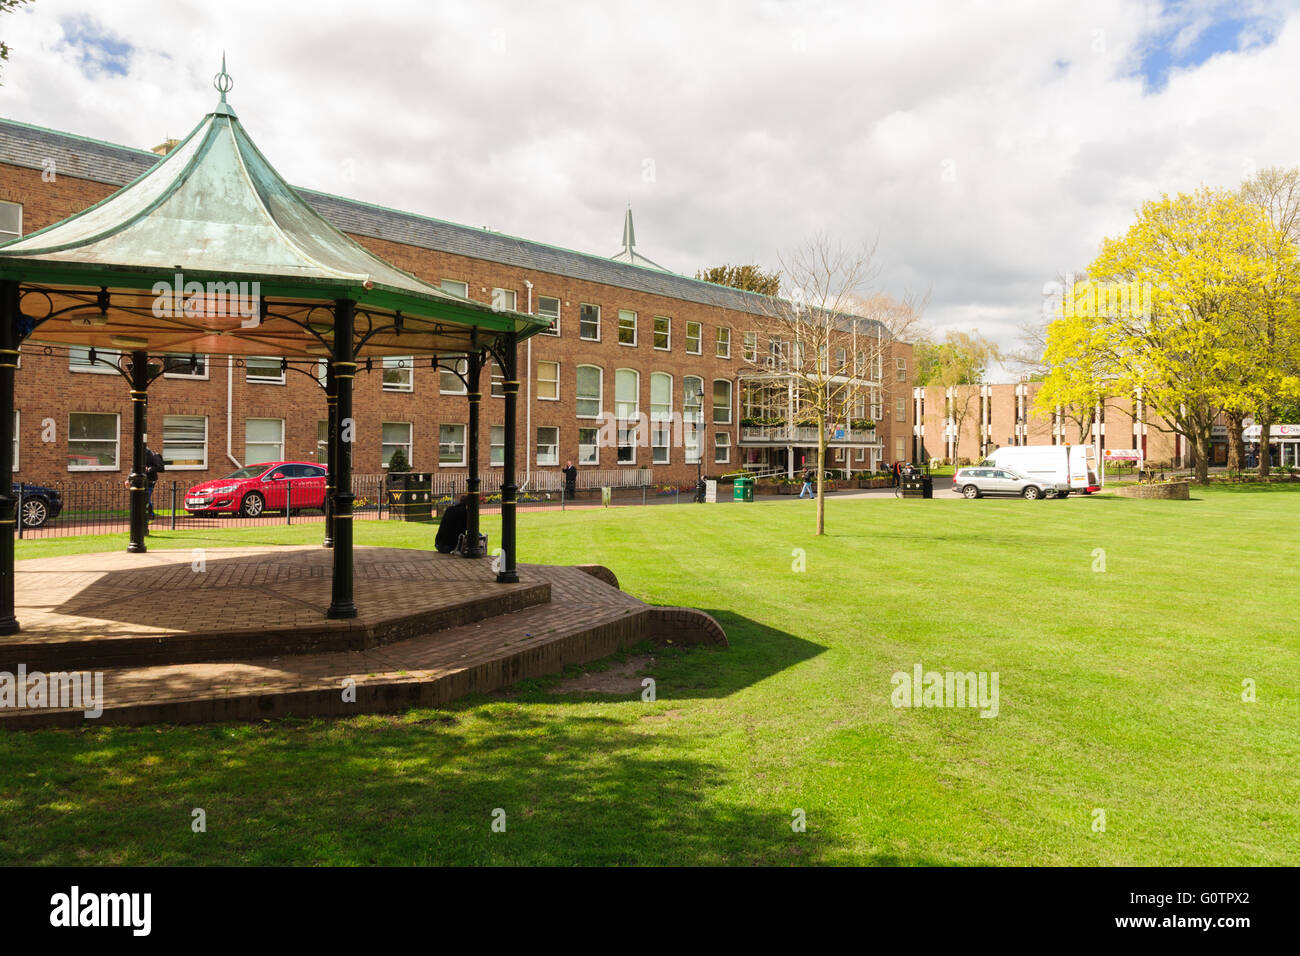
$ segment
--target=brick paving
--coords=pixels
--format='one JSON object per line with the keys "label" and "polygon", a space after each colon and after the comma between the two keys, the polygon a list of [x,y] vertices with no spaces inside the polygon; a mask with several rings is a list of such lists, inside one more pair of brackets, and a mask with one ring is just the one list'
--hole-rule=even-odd
{"label": "brick paving", "polygon": [[[621,591],[608,568],[521,565],[519,585],[498,585],[488,563],[407,549],[356,548],[355,599],[361,614],[351,622],[324,619],[330,588],[330,552],[316,547],[207,550],[203,571],[195,571],[192,551],[83,555],[18,562],[17,605],[24,632],[0,640],[0,670],[63,667],[104,671],[105,722],[125,724],[257,719],[268,716],[378,712],[442,704],[467,693],[488,691],[603,657],[642,640],[726,644],[725,634],[710,616],[694,609],[651,607]],[[85,718],[80,709],[22,709],[0,708],[0,727],[79,725]],[[343,651],[327,643],[331,636],[377,634],[387,638],[355,641]],[[261,650],[232,656],[230,647]],[[344,694],[348,680],[356,687],[351,700]]]}

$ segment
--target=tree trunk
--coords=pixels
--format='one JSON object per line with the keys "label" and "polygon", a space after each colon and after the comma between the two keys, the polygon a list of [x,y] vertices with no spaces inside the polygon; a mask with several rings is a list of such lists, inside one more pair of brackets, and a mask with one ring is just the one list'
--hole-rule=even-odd
{"label": "tree trunk", "polygon": [[1226,412],[1228,439],[1227,470],[1238,473],[1245,471],[1245,451],[1243,435],[1243,415],[1237,412]]}
{"label": "tree trunk", "polygon": [[1196,483],[1203,484],[1208,484],[1208,477],[1210,438],[1208,426],[1198,430],[1194,438],[1195,456],[1194,471]]}
{"label": "tree trunk", "polygon": [[1260,426],[1260,433],[1258,445],[1259,452],[1258,467],[1258,476],[1263,479],[1269,476],[1271,464],[1271,428],[1273,417],[1273,410],[1271,406],[1266,405],[1258,410],[1256,417],[1256,424]]}
{"label": "tree trunk", "polygon": [[819,438],[817,462],[816,507],[816,536],[824,535],[825,516],[824,507],[824,487],[826,440],[826,425],[824,416],[819,416]]}

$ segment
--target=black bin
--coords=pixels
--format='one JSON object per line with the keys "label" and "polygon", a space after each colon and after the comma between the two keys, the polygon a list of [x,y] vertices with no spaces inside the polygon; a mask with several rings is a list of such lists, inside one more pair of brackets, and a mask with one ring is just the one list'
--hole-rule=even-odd
{"label": "black bin", "polygon": [[387,475],[388,488],[387,492],[389,512],[392,518],[398,520],[429,523],[433,521],[432,473],[405,472]]}

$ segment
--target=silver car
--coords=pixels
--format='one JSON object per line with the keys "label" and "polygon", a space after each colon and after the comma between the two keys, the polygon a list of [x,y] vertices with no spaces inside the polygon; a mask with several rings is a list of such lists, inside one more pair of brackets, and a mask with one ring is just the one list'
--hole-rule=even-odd
{"label": "silver car", "polygon": [[1030,500],[1057,497],[1059,489],[1043,480],[1030,478],[1004,468],[985,466],[959,469],[953,476],[954,489],[970,500],[988,495],[1019,496]]}

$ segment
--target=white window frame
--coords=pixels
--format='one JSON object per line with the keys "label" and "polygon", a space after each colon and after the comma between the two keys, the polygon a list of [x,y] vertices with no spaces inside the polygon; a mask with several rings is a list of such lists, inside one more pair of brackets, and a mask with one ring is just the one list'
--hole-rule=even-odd
{"label": "white window frame", "polygon": [[245,379],[247,384],[267,384],[284,385],[286,380],[286,371],[278,368],[276,377],[258,375],[254,377],[250,362],[254,359],[264,359],[279,364],[283,361],[279,357],[267,356],[247,356],[245,360]]}
{"label": "white window frame", "polygon": [[[618,312],[618,345],[628,347],[636,347],[638,343],[638,315],[637,311],[620,309]],[[623,341],[624,326],[625,318],[630,316],[631,320],[631,341],[627,342]]]}
{"label": "white window frame", "polygon": [[[614,406],[616,441],[616,465],[635,465],[637,460],[637,446],[640,436],[636,431],[640,424],[640,384],[641,374],[639,369],[623,367],[615,370],[615,387]],[[634,392],[635,397],[630,416],[623,415],[620,400],[618,396],[618,383],[619,373],[630,373],[635,383]],[[635,439],[626,444],[621,443],[626,431],[625,426],[626,422],[631,422],[631,430]],[[630,458],[623,460],[620,454],[625,447],[631,450]]]}
{"label": "white window frame", "polygon": [[758,333],[755,331],[746,331],[742,333],[742,357],[745,361],[756,362],[758,354]]}
{"label": "white window frame", "polygon": [[517,311],[517,290],[501,288],[492,288],[491,308],[495,311],[506,311],[513,312]]}
{"label": "white window frame", "polygon": [[[245,464],[249,464],[249,448],[250,444],[260,447],[262,446],[275,445],[280,452],[275,456],[261,460],[266,462],[284,461],[285,427],[285,420],[281,418],[246,417],[244,421],[245,429],[244,446]],[[270,442],[249,442],[248,435],[248,424],[254,421],[271,421],[278,422],[280,427],[280,437],[278,443]],[[252,462],[257,465],[262,462]]]}
{"label": "white window frame", "polygon": [[[702,355],[703,329],[703,324],[697,321],[687,320],[685,324],[685,349],[687,354],[698,355]],[[692,337],[690,332],[693,325],[697,331],[695,338],[696,342],[696,347],[692,351],[691,344]]]}
{"label": "white window frame", "polygon": [[[654,316],[652,326],[652,346],[654,350],[667,351],[671,351],[672,323],[671,317],[665,316]],[[658,345],[658,338],[660,334],[658,328],[658,323],[661,319],[666,323],[664,335],[666,344],[662,347]]]}
{"label": "white window frame", "polygon": [[20,431],[20,414],[19,410],[15,409],[14,414],[14,420],[12,458],[12,471],[15,472],[19,471],[20,465],[20,443],[19,439]]}
{"label": "white window frame", "polygon": [[[84,352],[88,362],[91,346],[70,346],[69,351],[69,371],[74,373],[91,374],[119,374],[118,367],[110,365],[106,365],[98,361],[92,365],[88,364],[80,366],[72,365],[73,354]],[[115,349],[106,349],[94,348],[97,359],[110,355],[115,355],[120,364],[123,351]]]}
{"label": "white window frame", "polygon": [[[731,437],[730,432],[723,431],[721,432],[715,432],[715,451],[714,464],[730,464]],[[719,439],[726,439],[720,443]]]}
{"label": "white window frame", "polygon": [[[536,462],[538,466],[559,466],[560,431],[559,426],[536,426]],[[554,443],[543,443],[542,433],[549,430],[554,433]],[[543,459],[543,447],[550,447],[551,455],[549,459]]]}
{"label": "white window frame", "polygon": [[579,375],[575,375],[575,417],[579,419],[600,419],[603,413],[603,367],[589,364],[584,364],[576,367],[579,374],[583,368],[592,368],[598,371],[597,412],[593,415],[584,415],[578,409],[578,403],[587,400],[577,392]]}
{"label": "white window frame", "polygon": [[715,349],[715,358],[731,359],[731,328],[726,326],[719,326],[716,330],[715,340],[716,344]]}
{"label": "white window frame", "polygon": [[14,238],[22,237],[23,233],[24,213],[23,204],[10,201],[0,201],[0,207],[9,206],[15,207],[18,212],[18,230],[16,233],[10,230],[0,230],[0,242],[8,241]]}
{"label": "white window frame", "polygon": [[203,374],[192,374],[185,372],[168,371],[163,373],[163,377],[167,378],[198,381],[210,379],[210,369],[209,356],[204,353],[165,353],[164,362],[166,357],[183,358],[187,360],[191,354],[202,360]]}
{"label": "white window frame", "polygon": [[[76,411],[68,411],[68,437],[69,446],[72,441],[71,416],[76,415],[87,415],[112,416],[115,423],[114,447],[115,451],[114,461],[113,465],[91,465],[75,466],[68,464],[66,469],[70,472],[95,471],[119,471],[121,466],[121,414],[115,413]],[[106,439],[94,439],[94,441],[106,441]]]}
{"label": "white window frame", "polygon": [[[505,425],[489,425],[489,467],[504,467],[505,453]],[[494,460],[497,449],[500,449],[500,461]],[[500,437],[500,442],[494,440],[494,436],[499,433]]]}
{"label": "white window frame", "polygon": [[[448,467],[464,467],[467,462],[467,427],[464,423],[449,422],[439,422],[438,443],[438,464],[439,468]],[[443,461],[443,446],[442,427],[457,427],[461,429],[460,445],[461,451],[460,460],[455,462]]]}
{"label": "white window frame", "polygon": [[[381,468],[386,470],[389,466],[384,453],[386,446],[392,446],[395,454],[396,448],[403,448],[408,464],[413,465],[413,440],[414,430],[412,422],[394,421],[380,421],[380,436]],[[386,442],[384,436],[384,427],[390,425],[405,425],[407,430],[407,442]]]}
{"label": "white window frame", "polygon": [[[712,383],[714,387],[710,394],[711,424],[731,424],[733,419],[735,402],[735,385],[730,379],[714,379]],[[725,383],[728,387],[727,417],[721,420],[717,419],[718,407],[716,400],[716,386],[720,383]]]}
{"label": "white window frame", "polygon": [[[578,466],[599,467],[600,462],[599,428],[588,426],[578,427],[578,455],[577,462]],[[592,460],[585,460],[583,456],[584,443],[581,441],[583,432],[591,432],[593,436],[593,441],[585,445],[591,449]]]}
{"label": "white window frame", "polygon": [[[580,303],[578,320],[579,322],[579,339],[585,341],[593,341],[597,342],[601,341],[601,306],[590,303]],[[583,308],[595,309],[595,334],[594,338],[583,334],[582,323],[583,325],[582,312]]]}
{"label": "white window frame", "polygon": [[[452,372],[442,366],[443,359],[439,359],[439,395],[456,395],[463,396],[468,394],[466,384]],[[455,360],[453,364],[462,374],[468,373],[468,359],[461,358]],[[456,383],[456,390],[448,390],[443,387],[443,375],[450,376]]]}
{"label": "white window frame", "polygon": [[905,357],[900,356],[896,358],[896,380],[899,382],[905,382],[907,378],[907,361]]}
{"label": "white window frame", "polygon": [[[537,401],[560,401],[560,361],[544,360],[539,359],[537,363]],[[542,377],[543,366],[554,366],[554,379]],[[547,396],[542,393],[543,386],[554,383],[554,396]]]}
{"label": "white window frame", "polygon": [[[414,389],[414,373],[415,361],[414,356],[383,356],[381,367],[381,391],[400,393],[412,393]],[[406,381],[404,385],[400,383],[390,385],[384,378],[384,373],[391,369],[406,372]]]}
{"label": "white window frame", "polygon": [[174,418],[201,419],[203,423],[203,439],[202,443],[203,455],[201,464],[191,465],[173,464],[168,462],[166,466],[169,471],[199,471],[208,469],[209,422],[207,415],[169,414],[164,414],[163,419],[162,440],[160,452],[166,462],[167,432],[166,424],[168,418]]}
{"label": "white window frame", "polygon": [[[671,465],[672,416],[675,382],[674,376],[670,373],[657,371],[650,374],[650,405],[649,426],[651,431],[650,438],[652,453],[651,464]],[[656,405],[654,399],[656,378],[668,380],[668,399],[666,407]],[[664,451],[661,459],[660,449]],[[663,443],[658,442],[663,437]]]}
{"label": "white window frame", "polygon": [[[540,334],[556,336],[560,336],[560,318],[562,303],[560,297],[546,296],[538,295],[538,315],[551,318],[551,325]],[[555,302],[555,310],[553,316],[546,312],[542,311],[542,302],[548,300]]]}
{"label": "white window frame", "polygon": [[[442,278],[439,283],[439,288],[446,292],[468,299],[469,297],[469,291],[468,282],[460,280]],[[460,288],[449,288],[449,286],[454,287]]]}

